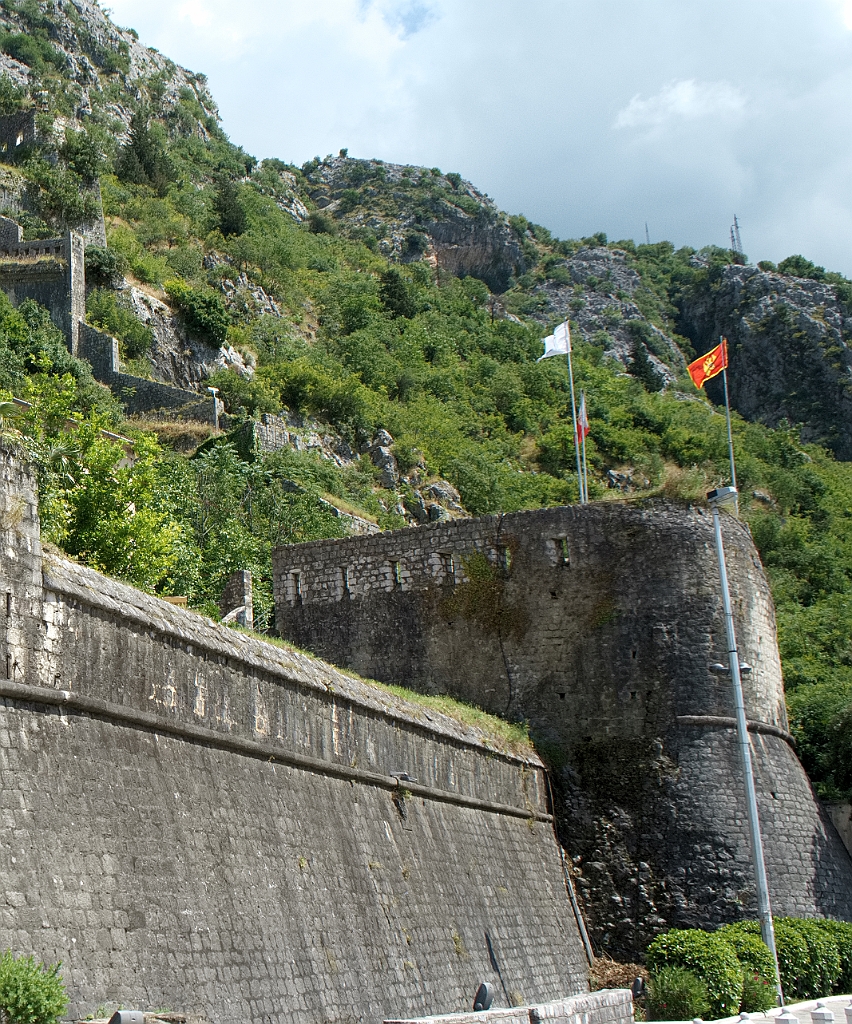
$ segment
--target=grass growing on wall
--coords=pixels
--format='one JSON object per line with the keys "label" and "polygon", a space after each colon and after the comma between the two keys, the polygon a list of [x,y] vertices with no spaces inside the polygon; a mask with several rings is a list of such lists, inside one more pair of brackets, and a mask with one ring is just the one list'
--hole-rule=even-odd
{"label": "grass growing on wall", "polygon": [[[421,708],[446,716],[465,726],[478,730],[486,741],[497,749],[522,756],[534,754],[527,723],[512,723],[490,714],[475,706],[468,704],[446,695],[428,695],[400,686],[388,684],[366,678],[345,669],[338,669],[341,673],[369,687],[402,699]],[[279,638],[274,638],[234,624],[233,629],[255,639],[282,649],[299,653],[313,660],[320,661],[315,655]]]}

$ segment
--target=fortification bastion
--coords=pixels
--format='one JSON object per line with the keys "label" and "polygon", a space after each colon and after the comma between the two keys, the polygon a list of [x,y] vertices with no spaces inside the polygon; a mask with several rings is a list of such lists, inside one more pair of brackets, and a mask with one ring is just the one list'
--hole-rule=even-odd
{"label": "fortification bastion", "polygon": [[[487,734],[371,686],[299,652],[271,646],[41,550],[34,479],[12,452],[0,447],[0,876],[0,946],[62,963],[73,1014],[80,1018],[102,1006],[168,1007],[215,1022],[321,1022],[378,1021],[468,1009],[480,981],[493,982],[501,1005],[547,1002],[588,991],[587,963],[566,888],[540,761],[533,755],[501,750]],[[602,1003],[601,1024],[617,1024]]]}
{"label": "fortification bastion", "polygon": [[[506,717],[529,720],[538,749],[554,769],[559,834],[574,861],[595,937],[611,954],[636,955],[662,926],[709,926],[756,913],[729,681],[708,671],[712,663],[726,660],[726,644],[711,516],[706,509],[663,503],[604,503],[583,507],[554,508],[438,524],[387,534],[279,548],[274,555],[276,615],[280,635],[334,663],[387,682],[403,682],[425,692],[446,692]],[[773,606],[768,583],[745,523],[725,516],[724,531],[741,657],[755,667],[745,683],[773,903],[778,913],[852,918],[852,862],[797,760],[788,731]]]}

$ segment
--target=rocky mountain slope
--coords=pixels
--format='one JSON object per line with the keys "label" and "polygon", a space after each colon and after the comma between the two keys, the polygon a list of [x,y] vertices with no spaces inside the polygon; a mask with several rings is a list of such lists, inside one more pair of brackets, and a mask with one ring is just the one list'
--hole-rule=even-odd
{"label": "rocky mountain slope", "polygon": [[[209,93],[204,76],[187,71],[153,49],[140,44],[136,31],[117,27],[98,3],[87,0],[52,0],[46,3],[33,0],[4,0],[0,6],[0,71],[9,82],[26,89],[43,112],[61,117],[60,128],[72,121],[90,117],[123,135],[139,102],[155,102],[165,114],[180,122],[183,129],[205,140],[211,131],[218,131],[217,108]],[[186,105],[198,105],[191,117]]]}
{"label": "rocky mountain slope", "polygon": [[[678,321],[698,353],[710,349],[722,334],[730,340],[730,392],[732,405],[748,420],[758,420],[773,426],[785,422],[801,426],[802,439],[827,444],[841,459],[852,460],[852,315],[849,290],[843,283],[792,276],[752,266],[727,265],[712,283],[703,283],[682,295]],[[714,401],[723,400],[718,383],[708,388]]]}

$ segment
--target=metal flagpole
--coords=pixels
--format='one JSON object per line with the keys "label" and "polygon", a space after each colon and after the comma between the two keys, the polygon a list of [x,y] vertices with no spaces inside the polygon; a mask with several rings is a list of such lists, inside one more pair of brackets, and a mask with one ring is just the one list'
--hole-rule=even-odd
{"label": "metal flagpole", "polygon": [[571,352],[570,329],[566,320],[566,329],[568,333],[567,354],[567,360],[569,373],[570,389],[576,460],[577,466],[578,485],[580,493],[580,504],[586,504],[585,500],[581,464],[580,447],[578,443],[577,420]]}
{"label": "metal flagpole", "polygon": [[762,937],[773,957],[776,975],[776,988],[780,1006],[785,1006],[780,977],[760,826],[751,754],[744,703],[741,674],[724,552],[719,509],[718,504],[736,498],[736,492],[731,488],[721,488],[708,494],[712,509],[728,645],[729,667],[733,688],[737,732],[745,783],[748,824],[757,893],[758,912]]}
{"label": "metal flagpole", "polygon": [[[728,388],[727,372],[727,364],[723,371],[723,378],[728,438],[730,467],[731,471],[731,485],[736,492],[737,487],[734,452],[733,448],[731,418]],[[720,344],[724,345],[725,362],[727,363],[727,352],[726,339],[720,336]],[[738,514],[738,495],[737,493],[736,508]]]}
{"label": "metal flagpole", "polygon": [[[586,455],[586,435],[585,430],[582,439],[582,458],[583,480],[583,484],[585,503],[588,503],[588,481]],[[586,418],[588,418],[588,413],[586,408],[584,391],[581,391],[581,408],[585,410]]]}

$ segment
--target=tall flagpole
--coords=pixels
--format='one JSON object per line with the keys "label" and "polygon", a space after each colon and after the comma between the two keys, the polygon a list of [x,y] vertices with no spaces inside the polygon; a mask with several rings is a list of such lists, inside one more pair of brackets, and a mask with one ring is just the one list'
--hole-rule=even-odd
{"label": "tall flagpole", "polygon": [[566,320],[566,327],[568,331],[567,360],[569,373],[573,428],[574,428],[574,439],[577,468],[578,484],[580,495],[580,504],[586,504],[585,499],[581,463],[580,447],[578,442],[577,421],[572,363],[570,333],[570,328]]}
{"label": "tall flagpole", "polygon": [[[729,453],[731,476],[731,485],[736,491],[737,485],[733,444],[730,406],[729,399],[727,373],[727,345],[725,337],[720,337],[720,344],[724,345],[725,365],[723,372],[724,396],[725,400]],[[738,498],[737,496],[736,508],[738,513]]]}
{"label": "tall flagpole", "polygon": [[[584,497],[585,503],[588,503],[588,481],[586,455],[586,434],[584,429],[582,440],[582,460]],[[581,390],[581,406],[585,410],[585,394]],[[588,413],[586,409],[586,418],[588,417]]]}

